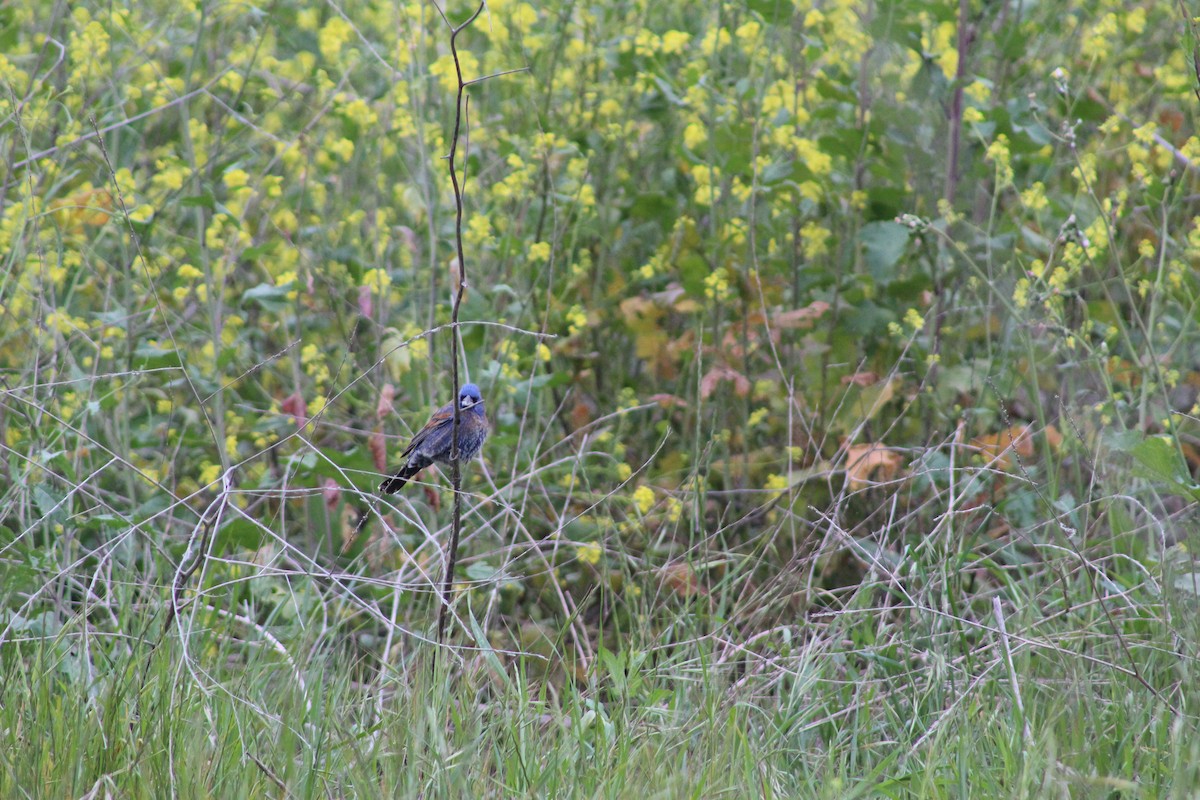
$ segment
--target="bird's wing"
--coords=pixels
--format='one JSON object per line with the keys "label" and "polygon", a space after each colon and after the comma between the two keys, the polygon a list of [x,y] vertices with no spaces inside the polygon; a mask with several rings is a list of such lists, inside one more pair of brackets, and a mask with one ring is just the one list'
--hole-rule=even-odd
{"label": "bird's wing", "polygon": [[401,456],[408,459],[431,434],[453,424],[453,403],[448,403],[436,411],[422,429],[416,433]]}

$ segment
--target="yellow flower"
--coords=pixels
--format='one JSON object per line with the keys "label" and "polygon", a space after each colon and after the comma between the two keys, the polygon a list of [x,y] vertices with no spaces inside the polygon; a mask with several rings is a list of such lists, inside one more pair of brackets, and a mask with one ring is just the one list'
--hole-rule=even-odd
{"label": "yellow flower", "polygon": [[206,486],[211,484],[217,480],[221,473],[221,468],[219,464],[206,463],[202,468],[198,479],[200,486]]}
{"label": "yellow flower", "polygon": [[756,20],[749,20],[736,29],[735,34],[739,42],[740,47],[745,54],[752,57],[758,50],[761,37],[761,26]]}
{"label": "yellow flower", "polygon": [[360,284],[371,290],[371,294],[383,295],[387,291],[391,284],[391,278],[387,270],[373,269],[362,273],[362,280]]}
{"label": "yellow flower", "polygon": [[1013,175],[1011,164],[1011,154],[1008,146],[1009,141],[1006,135],[1000,133],[988,147],[986,153],[987,160],[994,163],[995,169],[997,188],[1004,188],[1012,183]]}
{"label": "yellow flower", "polygon": [[710,299],[722,301],[728,298],[730,293],[730,287],[724,269],[718,269],[708,275],[705,279],[705,295]]}
{"label": "yellow flower", "polygon": [[568,334],[574,336],[586,327],[588,320],[587,315],[580,306],[576,305],[567,312]]}
{"label": "yellow flower", "polygon": [[1024,308],[1028,307],[1029,301],[1029,292],[1030,284],[1028,278],[1020,278],[1017,282],[1014,288],[1013,297],[1014,304],[1019,308]]}
{"label": "yellow flower", "polygon": [[184,264],[179,267],[177,271],[180,278],[188,281],[197,280],[203,277],[203,273],[192,264]]}
{"label": "yellow flower", "polygon": [[1157,130],[1157,126],[1155,122],[1151,121],[1133,130],[1134,138],[1139,142],[1145,145],[1152,145],[1155,141],[1155,135]]}
{"label": "yellow flower", "polygon": [[576,543],[576,547],[577,557],[585,563],[592,565],[597,564],[603,552],[601,546],[595,542],[590,542],[586,543]]}
{"label": "yellow flower", "polygon": [[347,138],[342,138],[337,141],[330,143],[328,146],[329,151],[335,154],[344,162],[348,162],[354,153],[355,147],[354,142]]}
{"label": "yellow flower", "polygon": [[348,22],[339,16],[332,16],[318,34],[318,46],[322,56],[326,61],[335,62],[343,47],[353,36],[353,29]]}
{"label": "yellow flower", "polygon": [[1124,22],[1126,30],[1136,35],[1143,34],[1146,24],[1146,9],[1143,7],[1137,7],[1125,13]]}
{"label": "yellow flower", "polygon": [[815,222],[809,222],[803,226],[800,232],[802,247],[805,258],[810,260],[828,252],[828,241],[832,234],[829,230]]}
{"label": "yellow flower", "polygon": [[150,204],[142,204],[130,211],[127,217],[132,221],[139,224],[147,222],[153,217],[154,209]]}
{"label": "yellow flower", "polygon": [[676,30],[671,30],[663,34],[661,38],[661,52],[670,55],[681,53],[691,38],[690,34]]}
{"label": "yellow flower", "polygon": [[535,8],[529,3],[521,3],[514,7],[511,16],[511,22],[514,28],[524,34],[528,34],[532,27],[537,22],[537,13]]}
{"label": "yellow flower", "polygon": [[234,189],[248,185],[249,174],[244,170],[236,168],[225,171],[222,181],[227,188]]}
{"label": "yellow flower", "polygon": [[1027,189],[1021,193],[1021,199],[1024,205],[1031,210],[1038,211],[1046,208],[1048,204],[1048,200],[1045,193],[1045,185],[1041,182],[1036,182]]}
{"label": "yellow flower", "polygon": [[637,488],[632,496],[635,504],[641,513],[648,513],[655,503],[655,498],[653,490],[649,486],[642,485]]}
{"label": "yellow flower", "polygon": [[821,151],[816,143],[810,139],[802,137],[794,137],[791,142],[791,146],[798,159],[817,177],[823,177],[829,175],[832,171],[832,158],[827,154]]}
{"label": "yellow flower", "polygon": [[[458,84],[453,57],[448,53],[441,56],[429,66],[429,72],[439,79],[439,83],[442,89],[447,92],[457,91]],[[468,50],[459,50],[459,59],[464,81],[468,81],[480,74],[480,67],[478,59]]]}
{"label": "yellow flower", "polygon": [[722,27],[710,27],[705,34],[700,43],[700,52],[706,55],[712,54],[721,49],[728,46],[731,42],[732,38],[728,30]]}

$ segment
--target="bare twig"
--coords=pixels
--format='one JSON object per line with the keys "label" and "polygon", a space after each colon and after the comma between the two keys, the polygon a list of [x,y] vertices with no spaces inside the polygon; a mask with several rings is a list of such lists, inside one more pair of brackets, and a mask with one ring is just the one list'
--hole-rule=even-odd
{"label": "bare twig", "polygon": [[454,193],[456,217],[455,232],[458,279],[454,292],[451,319],[451,351],[453,419],[450,454],[452,487],[454,496],[451,538],[447,548],[447,558],[441,593],[441,604],[438,615],[436,640],[440,644],[444,642],[445,625],[451,601],[458,546],[461,534],[462,499],[461,486],[461,465],[459,461],[459,433],[461,422],[461,408],[458,399],[460,388],[459,363],[459,334],[458,327],[461,302],[467,283],[466,261],[463,243],[464,187],[459,180],[456,160],[463,119],[466,114],[466,92],[467,84],[464,80],[457,50],[456,37],[476,20],[487,4],[482,1],[475,12],[461,24],[451,29],[450,48],[455,67],[457,83],[455,122],[449,152],[449,170]]}
{"label": "bare twig", "polygon": [[969,0],[960,0],[957,37],[957,65],[951,106],[949,112],[949,148],[945,192],[946,201],[953,206],[956,194],[958,179],[963,109],[964,88],[968,50],[974,37],[973,27],[969,19]]}

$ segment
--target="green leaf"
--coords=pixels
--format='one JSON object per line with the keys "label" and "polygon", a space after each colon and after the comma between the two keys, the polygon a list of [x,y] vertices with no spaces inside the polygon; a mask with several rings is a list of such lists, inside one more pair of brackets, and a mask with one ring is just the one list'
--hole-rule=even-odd
{"label": "green leaf", "polygon": [[264,310],[279,311],[288,308],[287,295],[291,290],[291,286],[277,286],[273,284],[261,283],[244,292],[241,300],[257,302]]}
{"label": "green leaf", "polygon": [[858,234],[858,241],[863,247],[867,265],[873,276],[882,283],[891,278],[893,268],[903,255],[907,246],[910,234],[909,228],[896,222],[886,221],[878,221],[866,224]]}
{"label": "green leaf", "polygon": [[258,550],[267,536],[263,527],[248,519],[239,515],[231,515],[227,522],[217,530],[214,542],[214,552],[223,553],[233,550]]}
{"label": "green leaf", "polygon": [[1165,436],[1147,437],[1137,443],[1130,451],[1144,476],[1179,484],[1191,484],[1191,478],[1181,454],[1170,438]]}
{"label": "green leaf", "polygon": [[495,579],[499,572],[497,568],[486,562],[476,562],[471,564],[466,568],[465,573],[470,580],[480,582],[487,582]]}
{"label": "green leaf", "polygon": [[211,192],[206,192],[200,195],[190,196],[182,198],[178,201],[179,207],[201,207],[211,210],[215,209],[215,198]]}
{"label": "green leaf", "polygon": [[1134,460],[1134,473],[1143,478],[1156,482],[1166,490],[1177,496],[1200,499],[1200,488],[1193,480],[1187,465],[1174,440],[1167,436],[1140,437],[1135,431],[1105,437],[1115,451],[1128,453]]}
{"label": "green leaf", "polygon": [[64,498],[62,493],[48,489],[38,484],[33,491],[33,497],[39,513],[44,517],[46,522],[50,524],[63,523],[65,516],[65,511],[61,504]]}
{"label": "green leaf", "polygon": [[136,366],[140,369],[150,369],[177,366],[181,363],[177,351],[169,347],[165,348],[160,346],[143,343],[137,346],[134,352]]}

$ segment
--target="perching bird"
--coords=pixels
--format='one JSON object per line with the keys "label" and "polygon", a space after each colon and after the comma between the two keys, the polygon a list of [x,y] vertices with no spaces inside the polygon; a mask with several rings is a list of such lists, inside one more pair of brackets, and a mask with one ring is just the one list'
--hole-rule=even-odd
{"label": "perching bird", "polygon": [[[422,429],[415,434],[402,456],[407,459],[405,465],[393,476],[384,481],[379,488],[382,493],[391,494],[399,490],[418,472],[435,462],[443,464],[450,463],[454,412],[453,403],[448,403],[436,411]],[[458,455],[460,462],[470,460],[478,454],[488,434],[488,421],[483,407],[484,401],[477,385],[469,383],[462,386],[459,394],[460,418],[458,442]]]}

